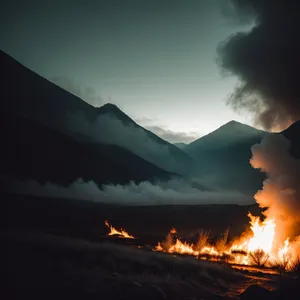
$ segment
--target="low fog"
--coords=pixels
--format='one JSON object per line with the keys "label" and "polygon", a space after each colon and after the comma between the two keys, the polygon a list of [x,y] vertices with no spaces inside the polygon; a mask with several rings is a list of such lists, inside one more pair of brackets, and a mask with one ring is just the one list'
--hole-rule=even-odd
{"label": "low fog", "polygon": [[125,186],[119,185],[104,185],[101,190],[93,181],[87,182],[83,182],[80,178],[77,181],[72,183],[69,187],[64,187],[47,182],[44,186],[36,181],[16,182],[13,186],[14,193],[59,198],[65,198],[81,200],[85,200],[102,203],[106,203],[128,205],[190,205],[213,204],[233,204],[246,205],[255,203],[253,198],[238,192],[232,191],[225,191],[221,192],[215,191],[202,191],[180,180],[173,180],[166,182],[161,182],[154,184],[147,182],[143,182],[139,184],[131,183]]}
{"label": "low fog", "polygon": [[152,138],[150,136],[147,131],[131,123],[124,122],[110,114],[99,115],[94,122],[89,121],[82,112],[68,113],[67,125],[71,131],[82,134],[91,138],[96,142],[101,143],[118,145],[127,149],[133,153],[164,169],[165,170],[181,174],[186,174],[190,171],[189,166],[187,163],[193,161],[184,153],[178,155],[179,149],[176,148],[177,152],[176,157],[167,144],[161,144]]}

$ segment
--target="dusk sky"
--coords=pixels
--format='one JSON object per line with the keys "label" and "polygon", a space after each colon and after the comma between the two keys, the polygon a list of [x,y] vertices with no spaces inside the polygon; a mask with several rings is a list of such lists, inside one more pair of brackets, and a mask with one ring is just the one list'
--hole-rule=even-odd
{"label": "dusk sky", "polygon": [[223,78],[216,62],[217,56],[216,50],[219,43],[233,33],[250,28],[251,23],[238,23],[231,18],[231,9],[226,0],[143,0],[55,1],[2,1],[0,16],[0,48],[31,69],[43,76],[81,95],[84,100],[96,106],[109,102],[116,104],[127,114],[139,123],[173,142],[180,140],[187,142],[208,133],[232,119],[245,123],[251,124],[251,119],[244,114],[240,115],[233,112],[232,108],[225,104],[226,97],[232,92],[237,81],[235,77]]}

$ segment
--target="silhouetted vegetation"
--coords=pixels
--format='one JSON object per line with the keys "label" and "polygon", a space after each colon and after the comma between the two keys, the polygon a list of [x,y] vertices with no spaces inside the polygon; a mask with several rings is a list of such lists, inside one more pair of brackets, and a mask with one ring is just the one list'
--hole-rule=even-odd
{"label": "silhouetted vegetation", "polygon": [[255,266],[262,267],[266,266],[267,263],[269,259],[269,255],[264,251],[262,249],[258,249],[258,250],[253,251],[249,253],[250,260],[251,264]]}
{"label": "silhouetted vegetation", "polygon": [[299,277],[300,275],[300,257],[299,255],[296,259],[291,262],[291,265],[288,270],[291,274]]}

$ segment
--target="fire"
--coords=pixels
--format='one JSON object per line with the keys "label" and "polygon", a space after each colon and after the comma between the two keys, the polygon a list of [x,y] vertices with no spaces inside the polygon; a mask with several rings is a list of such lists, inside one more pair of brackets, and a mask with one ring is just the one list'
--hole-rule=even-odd
{"label": "fire", "polygon": [[[276,235],[276,224],[274,219],[261,221],[259,217],[256,217],[249,213],[251,234],[247,237],[235,243],[230,246],[227,240],[228,231],[225,231],[222,238],[212,245],[207,242],[208,238],[203,232],[199,236],[199,240],[195,244],[182,241],[179,238],[173,239],[173,234],[178,232],[173,227],[167,236],[165,241],[157,244],[153,250],[156,251],[160,251],[172,254],[182,254],[191,255],[201,259],[209,259],[213,260],[227,258],[229,257],[230,262],[249,265],[254,254],[261,255],[264,259],[272,261],[278,261],[282,262],[289,257],[290,259],[291,246],[290,248],[289,238],[286,239],[283,246],[276,251],[274,248],[274,242]],[[200,249],[197,245],[204,245]]]}
{"label": "fire", "polygon": [[247,250],[252,252],[258,250],[262,250],[267,253],[270,253],[272,250],[272,246],[274,241],[275,231],[275,220],[268,220],[261,223],[260,222],[259,217],[255,217],[251,215],[251,213],[248,214],[248,215],[250,219],[251,229],[253,233],[253,237],[249,239],[247,246]]}
{"label": "fire", "polygon": [[[201,230],[197,243],[189,243],[173,236],[177,233],[176,228],[172,228],[164,241],[157,244],[152,250],[172,254],[181,254],[194,256],[199,259],[218,260],[226,258],[228,262],[232,263],[250,265],[253,261],[253,254],[261,255],[261,260],[266,259],[271,262],[278,262],[288,267],[288,263],[292,259],[291,252],[291,245],[288,237],[280,249],[274,249],[274,242],[276,235],[276,223],[274,219],[261,221],[259,217],[255,217],[249,213],[251,234],[246,238],[241,239],[237,242],[233,244],[228,243],[228,230],[225,231],[222,237],[213,244],[209,244],[208,232]],[[118,230],[108,223],[108,221],[105,221],[105,225],[110,229],[109,235],[117,235],[121,238],[135,239],[135,238],[123,229]],[[142,248],[141,246],[137,248]]]}
{"label": "fire", "polygon": [[[203,230],[199,232],[198,241],[194,241],[190,243],[177,236],[173,236],[178,233],[175,228],[172,228],[163,242],[159,242],[152,250],[169,253],[173,255],[178,254],[184,254],[193,256],[199,259],[210,259],[212,260],[225,259],[229,262],[237,264],[254,264],[257,266],[262,267],[270,265],[283,267],[287,270],[293,261],[297,261],[300,249],[300,234],[299,229],[294,232],[300,221],[299,212],[300,206],[298,202],[300,193],[299,184],[299,179],[300,161],[295,159],[290,156],[290,142],[280,135],[268,135],[262,139],[260,144],[255,145],[251,148],[253,155],[250,162],[253,167],[266,173],[268,178],[264,182],[262,190],[258,191],[254,197],[259,207],[265,209],[263,213],[265,219],[263,220],[249,213],[249,217],[250,233],[246,232],[233,244],[228,241],[228,230],[225,230],[221,238],[214,242],[210,240],[208,231]],[[135,238],[122,229],[119,231],[110,225],[105,220],[105,225],[111,229],[109,235],[118,235],[125,238]],[[294,239],[290,242],[290,236],[294,236]]]}
{"label": "fire", "polygon": [[[155,246],[154,251],[159,251],[166,252],[172,254],[182,254],[191,255],[197,257],[206,254],[214,256],[218,255],[221,256],[221,255],[215,248],[208,245],[203,246],[201,249],[197,249],[197,244],[198,246],[199,242],[196,244],[186,242],[182,242],[181,240],[177,238],[173,243],[173,240],[172,235],[176,233],[177,233],[176,228],[172,228],[167,236],[165,241],[161,243],[160,242]],[[203,233],[201,236],[204,237]],[[206,242],[203,244],[207,244]]]}
{"label": "fire", "polygon": [[290,251],[291,251],[290,246],[289,238],[287,238],[284,243],[284,246],[278,250],[278,256],[281,260],[285,260],[288,255],[289,255]]}
{"label": "fire", "polygon": [[182,242],[178,239],[177,238],[175,244],[172,245],[168,250],[169,253],[175,253],[184,254],[188,254],[197,256],[197,252],[193,250],[193,244],[189,244],[185,242]]}
{"label": "fire", "polygon": [[121,228],[122,229],[118,230],[108,223],[108,221],[105,221],[105,225],[110,229],[110,233],[109,231],[108,235],[117,235],[121,238],[134,239],[135,237],[131,235],[127,232]]}
{"label": "fire", "polygon": [[170,231],[171,234],[175,234],[177,232],[175,228],[172,228]]}

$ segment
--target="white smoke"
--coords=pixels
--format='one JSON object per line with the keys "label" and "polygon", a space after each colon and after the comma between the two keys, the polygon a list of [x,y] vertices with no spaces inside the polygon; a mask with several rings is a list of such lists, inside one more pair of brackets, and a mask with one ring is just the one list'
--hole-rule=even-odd
{"label": "white smoke", "polygon": [[271,134],[264,137],[260,144],[254,145],[252,149],[253,156],[251,160],[252,167],[260,169],[267,174],[267,178],[263,184],[263,189],[255,195],[255,199],[261,208],[267,208],[264,213],[267,219],[275,219],[276,225],[276,243],[282,244],[287,236],[294,237],[300,233],[300,229],[299,225],[300,221],[300,161],[292,157],[290,153],[291,142],[285,138],[282,134]]}
{"label": "white smoke", "polygon": [[102,203],[110,203],[126,205],[189,205],[212,204],[254,204],[253,198],[238,192],[228,192],[202,191],[180,180],[174,180],[153,184],[149,182],[143,182],[139,184],[131,183],[125,186],[119,185],[104,185],[101,190],[93,181],[88,182],[84,182],[80,179],[68,186],[64,187],[50,183],[42,185],[35,181],[20,182],[16,182],[13,187],[15,193],[58,198],[65,198],[92,201]]}
{"label": "white smoke", "polygon": [[[173,156],[167,144],[161,144],[149,137],[149,134],[144,130],[130,123],[128,125],[112,115],[108,114],[99,115],[94,122],[89,121],[80,111],[75,113],[70,113],[67,120],[69,129],[74,132],[80,133],[91,138],[96,142],[101,143],[118,145],[145,159],[150,162],[168,171],[181,174],[185,174],[189,169],[186,165],[186,161],[181,161],[180,158]],[[188,159],[187,155],[182,153],[182,156]]]}

